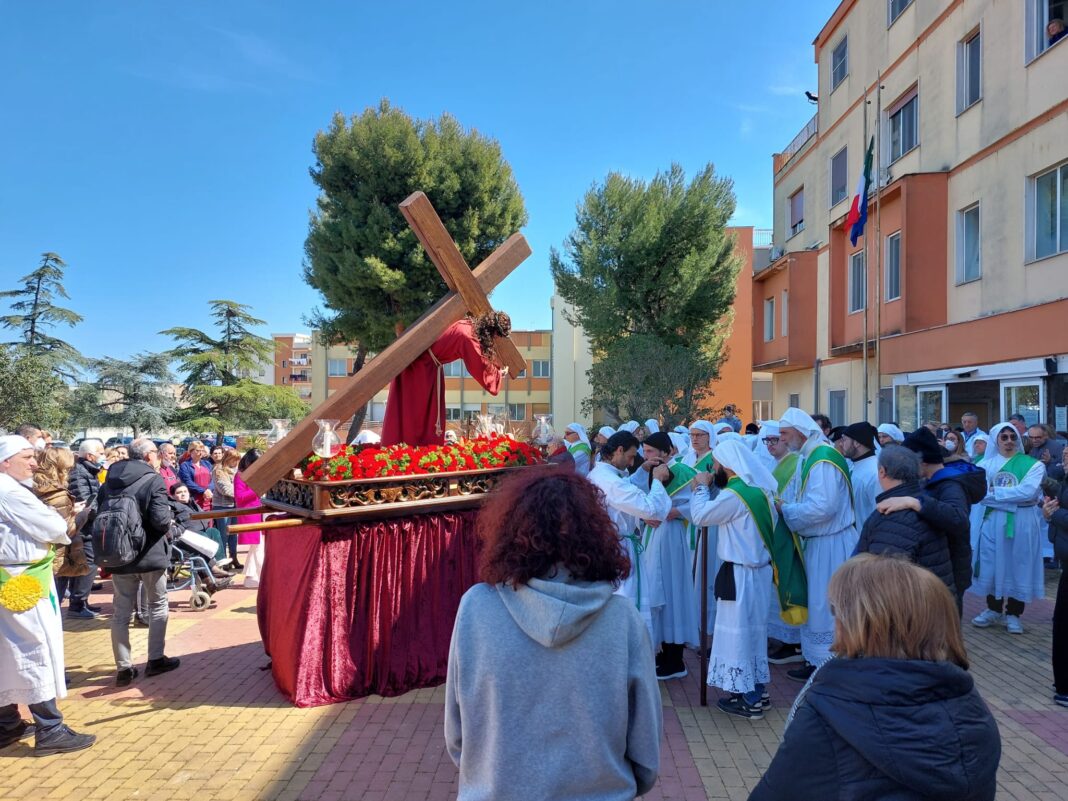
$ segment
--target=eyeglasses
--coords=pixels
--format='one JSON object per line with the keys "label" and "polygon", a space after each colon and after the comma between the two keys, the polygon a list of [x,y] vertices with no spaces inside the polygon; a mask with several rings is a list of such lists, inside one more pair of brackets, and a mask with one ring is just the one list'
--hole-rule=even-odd
{"label": "eyeglasses", "polygon": [[1009,434],[1003,433],[998,436],[999,441],[1015,441],[1016,437],[1014,434]]}
{"label": "eyeglasses", "polygon": [[763,438],[763,442],[767,444],[776,444],[780,441],[780,437],[769,437],[771,436]]}
{"label": "eyeglasses", "polygon": [[708,438],[709,434],[706,432],[691,432],[690,435],[691,439],[694,438],[702,438],[700,437]]}

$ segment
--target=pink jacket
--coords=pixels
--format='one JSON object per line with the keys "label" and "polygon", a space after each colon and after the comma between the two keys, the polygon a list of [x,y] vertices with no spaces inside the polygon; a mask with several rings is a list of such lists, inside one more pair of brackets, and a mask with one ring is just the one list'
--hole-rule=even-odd
{"label": "pink jacket", "polygon": [[[234,499],[236,508],[245,508],[256,507],[260,505],[260,497],[246,485],[241,475],[237,473],[234,478]],[[238,544],[260,544],[261,531],[249,531],[238,534]],[[236,517],[236,524],[242,524],[262,522],[262,515],[244,515]]]}

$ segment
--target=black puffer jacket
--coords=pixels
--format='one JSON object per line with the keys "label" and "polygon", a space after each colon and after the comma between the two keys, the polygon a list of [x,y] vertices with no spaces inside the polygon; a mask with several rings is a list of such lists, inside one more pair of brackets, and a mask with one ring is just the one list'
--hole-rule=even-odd
{"label": "black puffer jacket", "polygon": [[[855,553],[890,554],[900,553],[906,555],[910,561],[930,570],[944,582],[951,592],[955,593],[954,574],[948,543],[942,532],[933,528],[913,510],[903,510],[887,514],[873,513],[865,523]],[[877,496],[877,503],[892,497],[914,497],[922,500],[923,494],[917,482],[906,482]]]}
{"label": "black puffer jacket", "polygon": [[830,660],[817,671],[801,700],[767,772],[749,797],[750,801],[918,801],[922,800],[987,801],[995,798],[997,769],[1002,748],[996,721],[974,687],[973,679],[966,671],[948,662],[866,658]]}
{"label": "black puffer jacket", "polygon": [[68,478],[68,489],[78,502],[92,502],[96,497],[100,489],[100,483],[98,479],[98,474],[101,469],[99,465],[84,458],[78,456]]}
{"label": "black puffer jacket", "polygon": [[1062,562],[1062,570],[1068,561],[1068,485],[1063,485],[1059,494],[1059,508],[1052,515],[1049,521],[1048,532],[1048,537],[1054,548],[1054,556]]}
{"label": "black puffer jacket", "polygon": [[109,468],[106,480],[98,495],[98,508],[102,507],[107,498],[127,492],[137,482],[132,494],[141,513],[142,525],[145,532],[145,544],[137,558],[129,564],[112,570],[115,574],[134,574],[166,569],[169,565],[169,529],[174,516],[163,479],[146,462],[138,460],[125,460],[116,463]]}
{"label": "black puffer jacket", "polygon": [[987,491],[986,472],[979,467],[966,461],[958,461],[947,464],[933,475],[924,486],[925,495],[921,497],[920,517],[946,537],[949,548],[956,591],[962,594],[971,584],[973,569],[973,556],[970,541],[970,514],[972,506],[982,500]]}

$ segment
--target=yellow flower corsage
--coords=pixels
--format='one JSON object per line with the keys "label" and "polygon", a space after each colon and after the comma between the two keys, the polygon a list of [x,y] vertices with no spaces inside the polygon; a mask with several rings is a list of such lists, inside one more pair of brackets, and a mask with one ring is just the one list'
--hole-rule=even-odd
{"label": "yellow flower corsage", "polygon": [[44,591],[40,582],[31,576],[23,575],[17,575],[0,585],[0,606],[15,613],[25,612],[33,608],[44,596]]}

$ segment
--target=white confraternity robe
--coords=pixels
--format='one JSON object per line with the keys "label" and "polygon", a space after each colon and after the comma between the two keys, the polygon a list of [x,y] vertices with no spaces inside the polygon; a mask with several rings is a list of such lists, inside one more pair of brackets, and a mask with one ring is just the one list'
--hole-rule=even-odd
{"label": "white confraternity robe", "polygon": [[[0,705],[37,703],[65,696],[63,633],[57,598],[54,591],[28,611],[15,613],[0,606]],[[20,574],[27,565],[46,557],[49,544],[69,544],[66,521],[57,511],[38,500],[29,489],[5,474],[0,474],[0,565],[13,576]]]}
{"label": "white confraternity robe", "polygon": [[[787,644],[800,644],[801,625],[787,623],[782,619],[780,602],[777,589],[772,578],[769,583],[768,636]],[[796,500],[797,489],[799,485],[800,469],[802,462],[799,457],[792,477],[783,488],[780,495],[784,502],[792,502]]]}
{"label": "white confraternity robe", "polygon": [[734,491],[723,490],[712,500],[707,487],[696,486],[691,501],[691,514],[696,525],[718,525],[717,554],[721,563],[727,561],[734,563],[736,601],[719,600],[706,683],[732,693],[754,692],[756,684],[767,684],[770,680],[767,656],[767,624],[768,594],[772,585],[770,557],[748,507]]}
{"label": "white confraternity robe", "polygon": [[878,457],[874,454],[857,461],[850,461],[850,476],[853,489],[855,520],[855,527],[859,532],[863,527],[864,523],[875,510],[876,498],[882,491],[878,478]]}
{"label": "white confraternity robe", "polygon": [[[657,528],[643,527],[643,580],[648,580],[653,624],[653,642],[656,647],[662,642],[698,646],[699,609],[695,597],[695,587],[692,577],[693,553],[689,546],[688,524],[690,513],[691,486],[686,486],[670,497],[673,509],[680,514],[680,518],[663,521]],[[648,478],[648,474],[639,470],[635,475],[641,474]]]}
{"label": "white confraternity robe", "polygon": [[[1011,598],[1025,602],[1044,598],[1044,571],[1042,559],[1042,540],[1041,513],[1037,504],[1041,494],[1041,481],[1046,476],[1044,463],[1038,462],[1030,468],[1018,486],[994,486],[981,503],[976,505],[982,512],[974,569],[975,575],[969,591],[981,596],[992,595],[996,598]],[[1007,459],[999,454],[986,456],[980,464],[986,472],[989,486]],[[1007,512],[1015,513],[1013,538],[1006,537]]]}
{"label": "white confraternity robe", "polygon": [[632,600],[636,605],[649,630],[651,641],[654,635],[650,603],[650,591],[645,585],[647,580],[640,573],[642,561],[634,540],[639,538],[641,521],[666,519],[671,507],[671,499],[659,480],[654,479],[646,491],[638,483],[643,477],[648,480],[648,474],[643,471],[633,477],[617,469],[607,462],[600,462],[591,470],[588,479],[604,493],[608,515],[615,525],[620,539],[620,546],[630,557],[632,568],[629,577],[621,583],[617,593]]}
{"label": "white confraternity robe", "polygon": [[[853,522],[855,513],[850,498],[848,480],[833,464],[822,462],[812,466],[803,493],[799,482],[797,501],[782,504],[782,514],[791,530],[802,537],[808,588],[808,619],[801,629],[802,654],[809,663],[818,666],[831,658],[830,648],[834,638],[834,620],[827,597],[828,583],[835,570],[852,555],[859,538]],[[820,443],[811,439],[802,449],[799,470],[804,460]]]}

